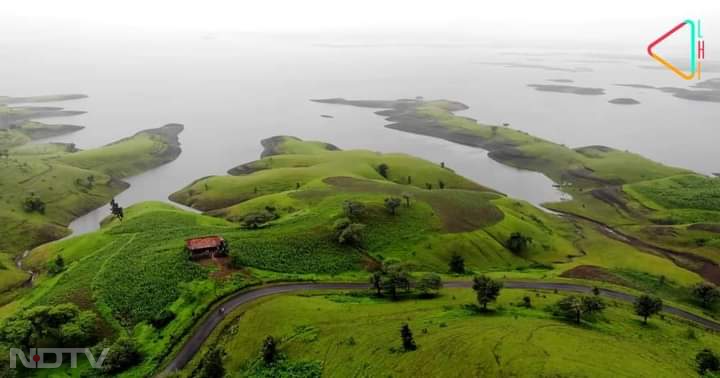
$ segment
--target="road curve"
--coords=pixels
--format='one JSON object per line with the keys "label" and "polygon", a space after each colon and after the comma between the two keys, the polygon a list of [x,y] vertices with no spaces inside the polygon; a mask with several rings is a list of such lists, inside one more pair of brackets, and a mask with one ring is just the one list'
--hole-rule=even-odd
{"label": "road curve", "polygon": [[[232,295],[219,304],[216,308],[224,307],[224,312],[215,310],[208,316],[202,320],[202,324],[198,327],[186,342],[180,351],[166,367],[163,373],[169,373],[184,368],[187,363],[192,360],[205,341],[222,320],[233,310],[242,305],[270,295],[309,290],[350,290],[369,289],[368,284],[362,283],[288,283],[262,287],[252,290],[239,292]],[[592,293],[593,287],[578,284],[535,281],[520,281],[508,280],[503,282],[505,288],[516,289],[540,289],[582,293]],[[708,329],[715,331],[720,331],[720,323],[694,314],[675,307],[665,305],[662,311],[696,323]],[[600,289],[600,295],[613,299],[626,302],[633,302],[636,296],[621,292],[605,289]],[[472,286],[472,281],[451,281],[444,284],[445,288],[468,288]]]}

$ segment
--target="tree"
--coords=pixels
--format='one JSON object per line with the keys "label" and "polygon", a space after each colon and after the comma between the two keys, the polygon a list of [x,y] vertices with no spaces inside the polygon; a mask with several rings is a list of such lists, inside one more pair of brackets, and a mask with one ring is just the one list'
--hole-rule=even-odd
{"label": "tree", "polygon": [[360,202],[349,200],[345,200],[343,203],[343,210],[346,217],[352,220],[356,220],[362,216],[365,212],[365,206]]}
{"label": "tree", "polygon": [[432,190],[432,184],[428,183],[426,183],[426,189],[428,190]]}
{"label": "tree", "polygon": [[114,198],[112,198],[110,203],[111,207],[111,212],[117,219],[122,220],[124,217],[124,211],[122,207],[116,202]]}
{"label": "tree", "polygon": [[409,292],[411,285],[411,277],[405,266],[401,264],[393,264],[385,267],[382,282],[383,290],[390,293],[392,299],[396,301],[398,293],[397,293],[399,289],[403,289]]}
{"label": "tree", "polygon": [[103,370],[107,373],[117,373],[125,370],[141,362],[143,358],[136,341],[126,336],[121,336],[111,345],[105,360],[102,366]]}
{"label": "tree", "polygon": [[383,177],[387,179],[388,178],[388,174],[389,166],[386,164],[385,163],[381,163],[377,168],[378,173]]}
{"label": "tree", "polygon": [[574,321],[579,324],[583,316],[587,315],[588,316],[603,311],[606,307],[604,302],[601,298],[594,296],[585,296],[581,297],[575,296],[569,296],[562,299],[556,303],[556,313],[561,316]]}
{"label": "tree", "polygon": [[416,285],[416,289],[420,291],[423,296],[431,296],[436,295],[439,290],[443,287],[442,278],[438,275],[433,273],[429,273],[422,276],[418,281]]}
{"label": "tree", "polygon": [[383,273],[381,270],[377,270],[370,275],[370,283],[371,285],[376,291],[377,296],[381,296],[383,287],[382,285],[383,279]]}
{"label": "tree", "polygon": [[407,183],[408,185],[412,184],[412,178],[411,176],[407,176]]}
{"label": "tree", "polygon": [[200,365],[200,373],[196,376],[204,378],[211,378],[224,377],[225,371],[223,364],[223,358],[225,353],[223,349],[219,347],[214,347],[204,355],[203,359]]}
{"label": "tree", "polygon": [[410,202],[413,196],[411,193],[407,192],[403,192],[401,195],[405,201],[405,205],[408,209],[410,206]]}
{"label": "tree", "polygon": [[532,240],[530,237],[525,236],[519,232],[512,233],[507,242],[507,248],[515,254],[519,254],[527,250],[528,247]]}
{"label": "tree", "polygon": [[481,305],[483,310],[487,310],[487,304],[496,300],[499,295],[503,285],[501,282],[496,281],[485,275],[482,275],[473,277],[473,289],[476,293],[477,301]]}
{"label": "tree", "polygon": [[458,274],[463,274],[465,273],[465,269],[464,258],[458,254],[456,253],[457,254],[453,254],[449,263],[449,268],[450,272]]}
{"label": "tree", "polygon": [[706,348],[697,353],[695,360],[696,360],[697,369],[699,374],[703,375],[708,372],[715,372],[720,370],[720,360],[716,354],[711,350]]}
{"label": "tree", "polygon": [[267,336],[263,343],[262,350],[262,357],[264,362],[268,365],[274,363],[278,358],[277,343],[275,339],[271,336]]}
{"label": "tree", "polygon": [[396,209],[400,206],[402,202],[401,199],[394,197],[384,198],[384,202],[385,208],[393,215],[397,214],[396,213]]}
{"label": "tree", "polygon": [[522,306],[526,308],[532,308],[532,304],[531,299],[529,296],[524,296],[522,300]]}
{"label": "tree", "polygon": [[61,255],[58,254],[54,260],[48,264],[48,273],[51,275],[55,275],[60,273],[65,270],[65,265],[64,260]]}
{"label": "tree", "polygon": [[438,180],[438,185],[439,189],[444,189],[445,187],[445,185],[444,181],[440,180]]}
{"label": "tree", "polygon": [[706,308],[711,308],[720,297],[720,293],[717,288],[713,285],[706,283],[699,283],[693,288],[692,293],[695,298],[700,301],[701,305]]}
{"label": "tree", "polygon": [[336,233],[337,240],[340,244],[357,245],[362,242],[362,233],[365,227],[366,226],[360,223],[356,223],[352,222],[349,218],[341,218],[335,222],[334,226]]}
{"label": "tree", "polygon": [[23,207],[26,212],[37,212],[41,214],[45,214],[46,205],[44,201],[43,201],[32,192],[29,197],[25,198],[23,202]]}
{"label": "tree", "polygon": [[656,297],[652,297],[648,295],[641,295],[635,300],[634,305],[635,313],[639,316],[643,317],[643,321],[646,325],[649,317],[658,313],[662,310],[663,306],[662,299]]}
{"label": "tree", "polygon": [[413,351],[417,349],[413,336],[408,324],[406,322],[401,328],[401,335],[403,346],[404,351]]}

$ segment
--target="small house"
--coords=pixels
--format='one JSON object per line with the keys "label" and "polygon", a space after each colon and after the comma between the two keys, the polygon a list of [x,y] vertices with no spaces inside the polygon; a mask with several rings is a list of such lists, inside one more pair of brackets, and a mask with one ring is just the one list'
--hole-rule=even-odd
{"label": "small house", "polygon": [[190,259],[199,259],[216,256],[227,256],[228,250],[226,241],[220,236],[207,236],[189,239],[186,240],[186,250],[188,251]]}

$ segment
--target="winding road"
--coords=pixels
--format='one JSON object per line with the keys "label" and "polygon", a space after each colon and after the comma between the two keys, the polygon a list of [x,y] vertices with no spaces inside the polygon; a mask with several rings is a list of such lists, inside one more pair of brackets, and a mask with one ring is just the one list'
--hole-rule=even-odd
{"label": "winding road", "polygon": [[[312,290],[360,290],[369,288],[368,284],[362,283],[289,283],[262,287],[248,291],[244,291],[231,295],[214,308],[225,308],[224,312],[213,310],[193,332],[180,351],[166,367],[163,373],[169,373],[184,368],[189,361],[193,359],[205,341],[224,318],[233,310],[242,305],[270,295],[293,292]],[[505,288],[514,289],[540,289],[582,293],[592,293],[593,287],[577,284],[534,281],[518,281],[508,280],[503,282]],[[694,314],[678,308],[665,305],[663,311],[683,319],[691,321],[713,331],[720,331],[720,323]],[[600,295],[612,299],[627,302],[634,302],[636,296],[621,292],[605,289],[600,289]],[[444,284],[444,288],[469,288],[473,285],[471,281],[451,281]]]}

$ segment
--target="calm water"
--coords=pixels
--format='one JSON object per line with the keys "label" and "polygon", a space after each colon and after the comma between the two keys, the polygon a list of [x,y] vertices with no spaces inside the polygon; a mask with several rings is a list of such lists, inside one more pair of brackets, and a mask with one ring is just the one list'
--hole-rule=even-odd
{"label": "calm water", "polygon": [[[144,129],[178,121],[187,127],[181,135],[183,154],[174,162],[128,180],[133,186],[117,198],[124,207],[142,200],[165,200],[170,193],[203,176],[222,173],[238,164],[259,158],[261,138],[282,134],[330,142],[344,149],[357,148],[413,154],[438,163],[442,161],[461,174],[506,193],[537,204],[562,198],[549,179],[539,174],[505,167],[489,159],[484,151],[383,128],[385,121],[368,109],[313,103],[308,99],[330,97],[388,99],[419,96],[460,100],[471,107],[462,114],[490,123],[508,122],[515,128],[571,146],[602,144],[636,152],[663,162],[707,173],[720,171],[720,154],[715,143],[719,138],[720,104],[684,101],[653,90],[616,87],[612,83],[641,83],[659,86],[683,86],[688,85],[665,71],[641,69],[643,51],[638,52],[639,60],[595,63],[569,61],[568,54],[528,58],[520,55],[499,55],[496,50],[477,47],[418,46],[330,47],[315,44],[314,40],[294,40],[248,35],[220,35],[211,40],[197,36],[182,40],[118,42],[67,42],[60,45],[36,44],[0,46],[0,95],[32,95],[52,93],[87,93],[91,98],[57,104],[66,108],[89,111],[87,115],[50,121],[83,124],[87,129],[52,140],[76,143],[81,148],[97,147]],[[542,92],[526,87],[530,83],[545,83],[552,78],[574,79],[576,85],[606,88],[606,96],[582,96]],[[510,68],[478,64],[488,60],[589,68],[595,72],[560,72],[529,68]],[[97,222],[110,212],[101,208],[71,224],[77,234],[97,228]],[[636,106],[619,106],[606,103],[614,97],[634,97],[643,103]],[[320,114],[334,115],[334,119],[320,118]]]}

